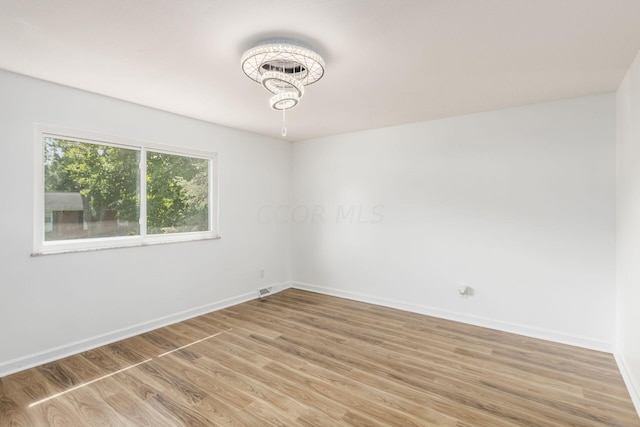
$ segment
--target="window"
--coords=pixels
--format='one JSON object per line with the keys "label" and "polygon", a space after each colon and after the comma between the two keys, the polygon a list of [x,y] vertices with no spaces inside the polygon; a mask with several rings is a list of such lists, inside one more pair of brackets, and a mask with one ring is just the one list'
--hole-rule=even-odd
{"label": "window", "polygon": [[36,131],[37,156],[36,177],[35,253],[48,253],[213,238],[217,237],[216,154],[145,143],[145,144],[41,126]]}

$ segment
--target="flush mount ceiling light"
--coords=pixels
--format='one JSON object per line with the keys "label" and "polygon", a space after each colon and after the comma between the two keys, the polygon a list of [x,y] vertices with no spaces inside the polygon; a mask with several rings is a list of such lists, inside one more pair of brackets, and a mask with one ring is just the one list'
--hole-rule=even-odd
{"label": "flush mount ceiling light", "polygon": [[273,95],[269,101],[272,109],[283,113],[283,123],[281,133],[283,137],[288,133],[285,124],[285,111],[298,105],[305,92],[305,86],[316,82],[324,75],[325,63],[321,56],[315,52],[296,43],[288,41],[277,41],[258,45],[250,49],[243,54],[241,60],[242,69],[248,77],[259,83]]}

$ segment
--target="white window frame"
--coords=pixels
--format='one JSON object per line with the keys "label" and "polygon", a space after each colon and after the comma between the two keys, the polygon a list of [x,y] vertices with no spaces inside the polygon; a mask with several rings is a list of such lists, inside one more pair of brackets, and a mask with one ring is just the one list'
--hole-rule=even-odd
{"label": "white window frame", "polygon": [[[118,137],[108,136],[37,123],[34,127],[35,148],[34,153],[34,218],[33,255],[86,251],[179,242],[213,239],[219,239],[218,218],[218,174],[217,153],[172,146],[150,142],[144,142]],[[140,180],[139,185],[140,196],[139,218],[140,234],[135,236],[121,236],[51,241],[45,241],[44,140],[49,137],[137,150],[139,151]],[[205,159],[209,161],[209,231],[147,235],[146,200],[146,179],[142,179],[142,171],[146,170],[146,155],[148,151]]]}

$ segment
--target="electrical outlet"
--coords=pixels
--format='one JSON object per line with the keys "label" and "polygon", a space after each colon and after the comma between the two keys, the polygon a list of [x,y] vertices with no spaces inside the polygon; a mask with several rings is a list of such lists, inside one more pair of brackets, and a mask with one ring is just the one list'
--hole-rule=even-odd
{"label": "electrical outlet", "polygon": [[260,269],[258,273],[258,277],[260,278],[264,278],[265,277],[265,273],[264,269]]}
{"label": "electrical outlet", "polygon": [[458,290],[459,296],[462,298],[468,298],[469,296],[473,296],[473,290],[471,287],[463,285],[464,286],[459,287]]}

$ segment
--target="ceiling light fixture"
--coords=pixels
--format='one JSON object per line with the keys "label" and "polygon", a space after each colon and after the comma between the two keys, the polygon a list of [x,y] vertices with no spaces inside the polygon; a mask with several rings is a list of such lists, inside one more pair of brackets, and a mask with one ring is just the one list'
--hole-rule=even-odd
{"label": "ceiling light fixture", "polygon": [[324,75],[325,63],[321,56],[315,52],[294,42],[286,41],[277,41],[258,45],[250,49],[243,54],[241,60],[242,69],[247,76],[260,84],[266,89],[273,94],[269,101],[271,109],[283,112],[283,121],[281,133],[284,138],[287,134],[285,119],[285,111],[298,105],[305,92],[305,86],[316,82]]}

